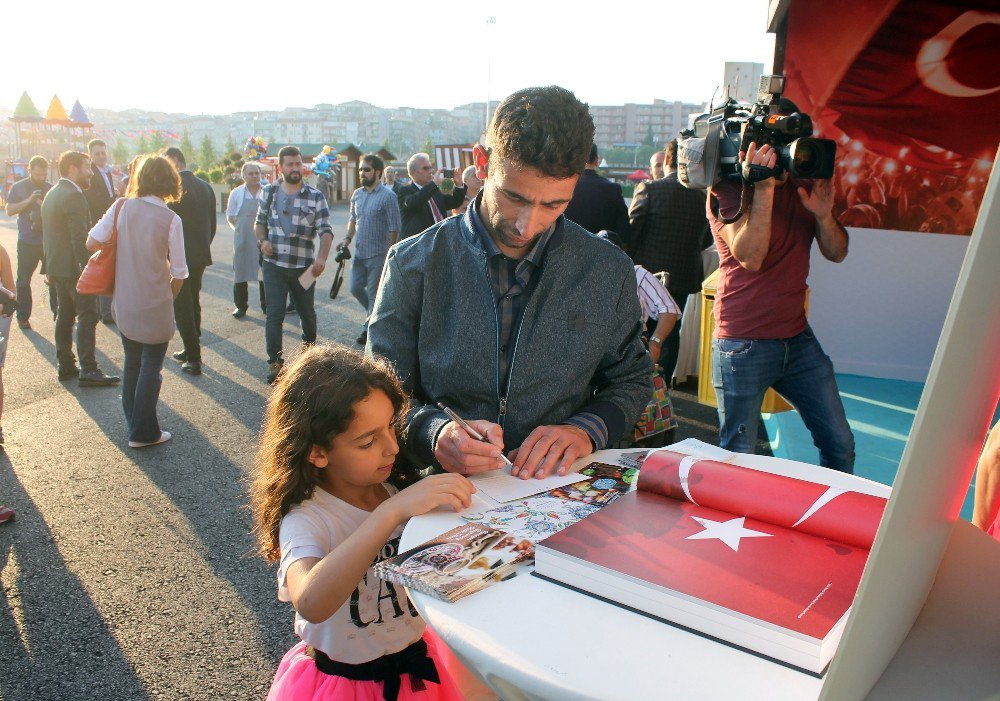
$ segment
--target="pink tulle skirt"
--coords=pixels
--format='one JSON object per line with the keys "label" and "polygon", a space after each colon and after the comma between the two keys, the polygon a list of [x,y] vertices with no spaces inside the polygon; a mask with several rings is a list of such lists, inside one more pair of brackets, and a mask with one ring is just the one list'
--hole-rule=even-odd
{"label": "pink tulle skirt", "polygon": [[[340,701],[383,701],[383,682],[353,680],[326,674],[318,669],[313,659],[306,654],[307,643],[300,641],[284,655],[279,665],[266,701],[301,701],[334,699]],[[400,689],[398,697],[399,701],[462,701],[463,697],[449,672],[447,661],[452,656],[441,653],[439,647],[444,645],[427,629],[422,637],[428,647],[428,656],[435,662],[441,683],[424,682],[425,690],[413,692],[408,674],[402,675]]]}

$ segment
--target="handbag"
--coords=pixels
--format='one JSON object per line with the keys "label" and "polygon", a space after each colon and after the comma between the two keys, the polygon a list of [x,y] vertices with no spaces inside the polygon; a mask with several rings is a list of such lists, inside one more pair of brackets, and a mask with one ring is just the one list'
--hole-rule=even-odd
{"label": "handbag", "polygon": [[111,238],[97,251],[88,260],[76,284],[76,293],[91,295],[113,295],[115,282],[116,248],[118,229],[118,216],[125,201],[124,197],[118,201],[115,208]]}
{"label": "handbag", "polygon": [[654,370],[652,379],[653,389],[653,394],[635,426],[633,439],[637,442],[671,430],[677,427],[677,421],[675,416],[666,381],[660,371]]}

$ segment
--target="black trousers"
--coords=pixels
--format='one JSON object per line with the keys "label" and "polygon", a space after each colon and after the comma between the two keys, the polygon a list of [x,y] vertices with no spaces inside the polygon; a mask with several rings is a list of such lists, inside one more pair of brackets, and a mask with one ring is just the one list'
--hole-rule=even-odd
{"label": "black trousers", "polygon": [[187,360],[191,362],[201,362],[201,348],[200,344],[201,318],[200,293],[202,285],[202,280],[205,267],[189,267],[189,277],[185,279],[180,291],[174,301],[174,310],[177,328],[182,340]]}
{"label": "black trousers", "polygon": [[[235,283],[233,287],[233,297],[236,308],[242,311],[246,311],[249,306],[249,283],[243,282],[241,283]],[[262,311],[266,312],[266,308],[264,286],[262,281],[258,281],[260,305]]]}
{"label": "black trousers", "polygon": [[76,292],[76,278],[51,277],[58,299],[58,310],[55,328],[55,345],[58,364],[61,369],[74,368],[77,359],[73,352],[73,327],[76,322],[76,348],[81,369],[86,372],[96,370],[98,366],[95,355],[96,326],[99,320],[97,297],[90,295],[81,295]]}

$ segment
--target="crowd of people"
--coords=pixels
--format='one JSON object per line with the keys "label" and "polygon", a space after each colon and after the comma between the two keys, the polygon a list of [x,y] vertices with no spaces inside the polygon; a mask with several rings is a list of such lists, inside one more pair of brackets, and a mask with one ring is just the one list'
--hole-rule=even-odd
{"label": "crowd of people", "polygon": [[[832,213],[834,187],[828,180],[805,184],[782,178],[756,183],[748,213],[726,224],[740,202],[738,189],[722,183],[707,197],[678,183],[676,142],[652,158],[653,180],[640,184],[628,208],[619,187],[598,174],[593,122],[586,105],[561,87],[518,90],[501,103],[465,171],[436,170],[427,154],[417,152],[407,161],[408,185],[376,155],[363,155],[341,253],[354,246],[350,290],[367,315],[354,348],[318,343],[314,291],[334,245],[329,206],[321,191],[305,183],[302,153],[289,145],[278,151],[279,181],[263,186],[258,165],[247,164],[225,212],[234,233],[234,317],[248,314],[251,284],[256,282],[266,322],[267,381],[276,385],[267,402],[251,493],[259,551],[278,568],[278,597],[293,604],[299,642],[281,659],[269,699],[349,698],[458,699],[469,693],[469,677],[424,624],[402,590],[373,576],[371,566],[397,553],[405,520],[441,506],[462,510],[475,490],[467,477],[510,464],[522,480],[566,473],[577,458],[631,439],[637,419],[651,399],[653,372],[672,372],[684,300],[701,285],[701,251],[715,242],[721,261],[712,355],[722,448],[753,452],[764,391],[774,386],[798,407],[827,467],[851,472],[855,450],[830,362],[804,317],[805,282],[812,243],[832,262],[847,256],[848,234]],[[58,378],[90,386],[117,385],[94,361],[94,329],[101,319],[100,301],[75,290],[88,255],[116,241],[116,284],[109,308],[125,349],[121,400],[133,449],[171,440],[157,421],[156,407],[168,341],[178,329],[184,349],[173,355],[192,376],[202,371],[200,287],[215,233],[215,200],[176,148],[135,160],[123,198],[115,190],[91,141],[90,154],[67,152],[58,161],[60,180],[50,190],[39,161],[7,206],[19,219],[17,284],[5,252],[0,250],[2,293],[27,305],[21,328],[30,329],[30,291],[22,291],[22,241],[25,286],[41,260],[55,295]],[[290,298],[299,320],[304,348],[285,365],[282,329]],[[774,166],[774,150],[751,144],[745,156],[754,165]],[[995,519],[996,507],[977,508],[977,521]],[[468,421],[476,436],[441,409],[444,405]],[[0,322],[0,369],[8,333]],[[997,502],[996,478],[983,489]],[[70,336],[75,321],[78,369]],[[106,188],[99,201],[87,188]]]}

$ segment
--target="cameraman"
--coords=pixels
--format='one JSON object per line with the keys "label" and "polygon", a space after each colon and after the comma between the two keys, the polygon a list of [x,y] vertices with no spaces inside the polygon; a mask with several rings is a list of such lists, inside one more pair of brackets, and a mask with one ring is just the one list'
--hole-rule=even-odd
{"label": "cameraman", "polygon": [[[712,347],[713,377],[720,422],[720,446],[728,451],[754,452],[763,396],[770,386],[791,402],[799,412],[820,452],[820,465],[851,473],[855,458],[854,439],[841,402],[831,362],[808,325],[804,309],[811,248],[814,237],[824,257],[838,263],[848,255],[848,233],[832,214],[833,192],[832,180],[795,181],[784,174],[755,182],[750,191],[752,199],[747,212],[734,223],[724,224],[713,214],[712,199],[717,201],[721,217],[730,218],[739,210],[742,184],[726,180],[713,187],[709,201],[708,216],[720,256],[720,275],[714,307],[715,331]],[[753,165],[774,168],[778,157],[771,145],[751,143],[740,158]],[[791,113],[793,106],[782,100],[782,112]]]}

